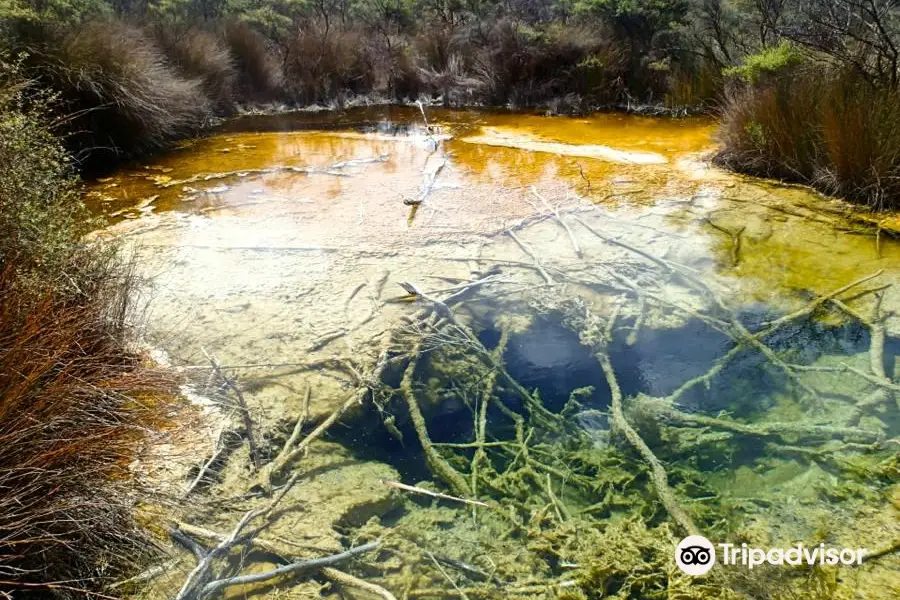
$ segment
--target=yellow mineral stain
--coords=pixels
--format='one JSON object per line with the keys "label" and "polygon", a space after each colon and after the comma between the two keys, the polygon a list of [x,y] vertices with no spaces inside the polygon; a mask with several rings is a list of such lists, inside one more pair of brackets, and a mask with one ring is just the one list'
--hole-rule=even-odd
{"label": "yellow mineral stain", "polygon": [[[220,220],[214,240],[204,227],[191,235],[189,244],[218,245],[239,240],[241,246],[343,243],[389,249],[400,240],[446,239],[458,232],[492,233],[542,210],[529,190],[533,186],[559,208],[599,205],[618,221],[626,238],[638,231],[656,230],[661,252],[683,253],[685,262],[714,269],[750,300],[770,301],[790,290],[827,291],[882,267],[892,276],[900,276],[900,247],[889,234],[900,220],[892,213],[873,216],[803,188],[733,175],[711,166],[705,158],[714,148],[714,123],[710,118],[668,119],[606,114],[583,117],[551,117],[505,112],[428,110],[431,127],[427,132],[417,108],[383,107],[336,113],[304,113],[275,117],[237,119],[220,132],[145,164],[128,165],[113,176],[90,183],[86,200],[96,212],[118,219],[175,211]],[[429,175],[446,160],[427,198],[411,220],[408,201],[423,194]],[[346,161],[374,161],[346,169]]]}

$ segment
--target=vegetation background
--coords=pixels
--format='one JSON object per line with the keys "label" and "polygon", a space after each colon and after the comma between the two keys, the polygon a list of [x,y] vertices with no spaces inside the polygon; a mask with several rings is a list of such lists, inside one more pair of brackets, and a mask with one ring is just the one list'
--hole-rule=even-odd
{"label": "vegetation background", "polygon": [[66,140],[80,166],[108,168],[113,159],[157,150],[237,110],[258,107],[318,105],[341,108],[349,103],[430,100],[450,106],[479,105],[542,108],[556,114],[615,108],[656,112],[708,111],[722,114],[721,164],[745,172],[809,183],[823,190],[880,208],[900,204],[900,101],[900,0],[0,0],[0,38],[10,56],[23,56],[27,75],[60,95],[60,113],[67,115]]}
{"label": "vegetation background", "polygon": [[900,0],[0,0],[0,505],[0,594],[29,591],[67,596],[89,595],[120,575],[152,546],[129,515],[134,488],[124,468],[139,446],[147,426],[159,423],[169,384],[128,346],[128,299],[135,280],[113,249],[83,241],[92,224],[81,204],[77,173],[111,168],[118,160],[158,151],[238,111],[316,105],[339,108],[355,103],[424,101],[453,106],[487,105],[542,109],[555,115],[613,108],[659,114],[707,111],[721,116],[719,163],[752,174],[803,182],[878,209],[900,207]]}

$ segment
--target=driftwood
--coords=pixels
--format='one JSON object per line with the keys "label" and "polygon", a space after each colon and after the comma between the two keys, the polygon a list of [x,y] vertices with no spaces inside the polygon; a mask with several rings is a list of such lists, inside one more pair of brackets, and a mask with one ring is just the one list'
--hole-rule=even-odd
{"label": "driftwood", "polygon": [[228,377],[223,371],[219,365],[218,361],[213,357],[202,347],[201,350],[211,364],[214,372],[222,381],[226,386],[234,392],[237,399],[244,426],[249,448],[251,460],[256,470],[260,469],[261,461],[254,434],[253,424],[250,412],[243,394],[232,378]]}
{"label": "driftwood", "polygon": [[764,423],[749,425],[735,421],[712,417],[700,414],[682,412],[673,407],[670,402],[664,399],[653,399],[645,396],[641,402],[641,406],[650,410],[662,420],[682,426],[708,428],[748,437],[819,441],[831,439],[841,439],[851,443],[874,444],[882,441],[884,436],[878,432],[855,428],[820,425],[809,425],[801,423]]}
{"label": "driftwood", "polygon": [[383,351],[379,358],[368,381],[354,392],[328,417],[323,421],[302,441],[291,446],[286,445],[275,460],[265,466],[260,472],[258,483],[266,489],[271,489],[272,480],[281,475],[285,468],[306,451],[311,444],[324,435],[349,409],[362,404],[368,394],[379,385],[380,378],[387,364],[387,352]]}
{"label": "driftwood", "polygon": [[203,558],[189,574],[176,596],[175,600],[193,599],[197,593],[197,588],[202,585],[215,559],[227,555],[233,546],[237,544],[239,536],[247,524],[263,512],[257,510],[252,510],[245,513],[230,534],[226,537]]}
{"label": "driftwood", "polygon": [[231,586],[258,583],[287,576],[294,576],[345,562],[356,556],[378,549],[379,541],[374,541],[333,555],[301,561],[282,566],[266,572],[240,576],[212,581],[203,587],[198,596],[201,600],[212,596]]}
{"label": "driftwood", "polygon": [[556,283],[544,267],[541,261],[534,251],[520,239],[518,237],[513,230],[508,228],[506,232],[526,254],[532,258],[534,262],[534,266],[549,285],[553,285]]}
{"label": "driftwood", "polygon": [[417,486],[413,486],[390,480],[382,480],[382,483],[390,487],[404,491],[440,499],[477,506],[490,507],[489,504],[475,500],[456,497],[422,488]]}
{"label": "driftwood", "polygon": [[561,215],[557,206],[551,205],[547,199],[539,193],[535,187],[531,185],[530,189],[533,194],[541,201],[545,208],[551,212],[559,224],[560,224],[567,234],[573,247],[575,253],[580,259],[583,255],[579,245],[577,239],[569,226]]}
{"label": "driftwood", "polygon": [[383,587],[377,585],[358,578],[332,567],[324,567],[320,569],[320,573],[329,580],[342,586],[351,587],[365,591],[380,597],[386,600],[397,600],[396,597]]}
{"label": "driftwood", "polygon": [[187,498],[197,488],[212,465],[222,458],[228,448],[228,438],[234,435],[237,439],[237,434],[233,431],[223,427],[216,437],[212,451],[209,459],[203,463],[199,469],[197,474],[182,494],[182,498]]}

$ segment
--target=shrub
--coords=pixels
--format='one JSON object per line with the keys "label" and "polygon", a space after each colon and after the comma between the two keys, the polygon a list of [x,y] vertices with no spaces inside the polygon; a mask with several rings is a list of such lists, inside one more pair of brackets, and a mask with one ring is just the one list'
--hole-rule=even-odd
{"label": "shrub", "polygon": [[291,99],[302,104],[324,103],[347,94],[356,95],[370,92],[374,84],[373,72],[362,50],[364,34],[359,29],[345,30],[328,30],[317,24],[311,23],[299,31],[288,47],[284,63],[284,84]]}
{"label": "shrub", "polygon": [[269,101],[275,98],[280,88],[281,78],[279,67],[273,60],[268,50],[265,38],[254,30],[246,23],[235,21],[226,24],[223,33],[224,42],[229,51],[237,70],[237,89],[239,100],[244,102],[253,101]]}
{"label": "shrub", "polygon": [[0,57],[0,70],[6,77],[0,76],[0,231],[0,273],[14,264],[19,276],[30,277],[34,273],[55,280],[68,260],[72,245],[84,231],[87,215],[81,201],[68,156],[49,130],[41,121],[48,117],[51,98],[47,93],[29,93],[29,83],[20,78],[20,63],[11,64]]}
{"label": "shrub", "polygon": [[900,93],[896,90],[874,88],[855,77],[844,75],[831,82],[823,91],[821,124],[824,166],[818,177],[817,185],[826,191],[865,203],[876,209],[900,207]]}
{"label": "shrub", "polygon": [[764,83],[732,86],[725,101],[718,137],[722,148],[716,158],[721,164],[742,172],[811,184],[827,193],[836,194],[878,209],[900,207],[900,95],[896,90],[875,88],[855,74],[835,72],[820,67],[789,71]]}
{"label": "shrub", "polygon": [[127,349],[129,299],[135,278],[111,251],[81,242],[86,225],[74,177],[64,151],[45,124],[50,97],[32,92],[27,82],[14,80],[18,69],[3,62],[0,72],[0,225],[5,233],[0,240],[0,562],[4,567],[0,595],[29,591],[64,597],[83,597],[98,590],[110,578],[120,576],[154,548],[132,517],[135,483],[126,470],[143,441],[147,425],[157,421],[160,395],[170,389],[167,380],[146,368],[140,357]]}
{"label": "shrub", "polygon": [[199,80],[182,78],[167,62],[157,45],[139,30],[117,21],[95,21],[82,26],[65,37],[54,51],[55,56],[48,62],[38,66],[50,86],[60,92],[63,109],[71,114],[68,138],[82,159],[89,155],[95,164],[112,154],[116,157],[126,157],[162,148],[176,139],[190,135],[197,131],[209,114],[209,107]]}
{"label": "shrub", "polygon": [[766,177],[771,177],[794,181],[809,181],[815,176],[820,146],[818,129],[819,97],[810,81],[805,77],[796,75],[765,86],[737,86],[727,89],[718,134],[722,149],[718,156],[719,161],[729,168]]}
{"label": "shrub", "polygon": [[495,104],[507,103],[518,106],[533,106],[556,97],[572,94],[580,95],[590,100],[592,104],[610,104],[623,92],[620,84],[626,69],[626,56],[604,30],[586,26],[571,26],[551,25],[541,31],[506,19],[497,23],[484,41],[485,47],[480,51],[476,66],[487,93],[486,101]]}
{"label": "shrub", "polygon": [[776,46],[768,47],[757,53],[747,56],[741,65],[725,68],[722,73],[727,77],[734,77],[751,84],[757,83],[765,76],[774,75],[802,62],[802,57],[795,47],[788,41],[782,41]]}
{"label": "shrub", "polygon": [[177,68],[180,75],[186,78],[199,80],[204,93],[217,113],[229,114],[233,109],[237,72],[234,61],[228,49],[214,34],[195,28],[179,33],[174,33],[171,27],[157,26],[154,31],[156,39],[173,66]]}

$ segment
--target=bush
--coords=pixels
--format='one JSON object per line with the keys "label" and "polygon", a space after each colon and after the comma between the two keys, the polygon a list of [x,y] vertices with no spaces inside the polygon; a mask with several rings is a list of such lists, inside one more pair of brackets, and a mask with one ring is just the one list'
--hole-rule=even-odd
{"label": "bush", "polygon": [[716,160],[728,168],[752,174],[811,184],[826,193],[836,194],[878,209],[900,207],[900,96],[896,90],[874,88],[857,75],[833,72],[820,67],[788,71],[764,84],[749,84],[731,87],[725,102],[718,137],[722,148]]}
{"label": "bush", "polygon": [[327,30],[321,26],[312,23],[298,32],[289,45],[284,63],[284,79],[287,92],[291,99],[302,104],[325,103],[348,94],[357,95],[370,92],[374,85],[373,72],[363,51],[363,33],[357,29],[349,30]]}
{"label": "bush", "polygon": [[825,164],[815,183],[825,191],[867,204],[876,209],[900,207],[900,93],[896,90],[874,88],[854,77],[842,76],[831,82],[823,91],[821,125]]}
{"label": "bush", "polygon": [[38,273],[45,279],[57,280],[70,256],[72,246],[86,229],[87,214],[80,201],[79,192],[68,156],[49,130],[41,121],[48,118],[51,97],[46,94],[29,93],[29,84],[19,77],[21,66],[3,61],[0,56],[0,70],[6,74],[0,81],[0,231],[0,272],[15,266],[18,276],[29,278]]}
{"label": "bush", "polygon": [[143,442],[147,424],[159,421],[159,397],[171,387],[163,377],[147,369],[140,357],[127,349],[129,299],[135,279],[112,251],[81,242],[86,223],[69,160],[45,124],[51,98],[32,92],[27,82],[16,80],[17,66],[0,62],[0,225],[5,233],[0,239],[0,561],[4,566],[0,595],[26,590],[64,597],[82,597],[101,588],[109,578],[118,577],[153,550],[153,545],[132,518],[135,483],[126,470]]}
{"label": "bush", "polygon": [[281,74],[278,66],[272,59],[268,50],[265,38],[244,22],[230,22],[225,25],[223,33],[224,42],[229,51],[237,70],[237,88],[239,100],[243,102],[272,100],[276,97],[281,85]]}
{"label": "bush", "polygon": [[89,155],[94,163],[110,156],[126,157],[164,148],[174,140],[194,134],[209,115],[209,105],[199,80],[183,78],[166,61],[162,52],[151,39],[140,31],[117,21],[95,21],[82,26],[64,38],[54,50],[55,56],[48,62],[38,66],[49,86],[60,92],[63,110],[71,114],[68,140],[79,153],[79,159]]}
{"label": "bush", "polygon": [[584,96],[592,105],[613,103],[622,94],[621,81],[626,69],[626,56],[604,30],[585,26],[550,25],[544,31],[504,19],[497,24],[484,40],[485,48],[480,51],[476,69],[483,81],[487,94],[486,101],[493,104],[511,104],[515,106],[533,106],[557,97],[573,94]]}
{"label": "bush", "polygon": [[757,83],[765,76],[774,75],[802,62],[802,57],[790,41],[782,41],[778,45],[763,49],[758,53],[747,56],[741,65],[725,68],[722,73],[727,77],[734,77],[751,84]]}
{"label": "bush", "polygon": [[182,77],[201,81],[201,88],[215,111],[220,114],[228,114],[233,111],[236,91],[237,69],[228,48],[213,34],[203,30],[194,28],[181,33],[174,33],[171,27],[158,26],[154,31],[156,39],[166,55]]}

